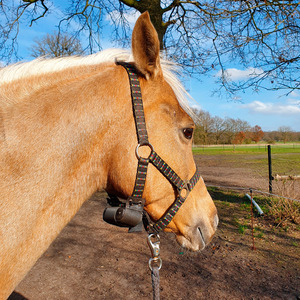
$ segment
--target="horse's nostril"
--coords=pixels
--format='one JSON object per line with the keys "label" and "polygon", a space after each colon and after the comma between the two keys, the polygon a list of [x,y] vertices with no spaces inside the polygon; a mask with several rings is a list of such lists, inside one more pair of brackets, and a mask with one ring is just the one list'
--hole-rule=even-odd
{"label": "horse's nostril", "polygon": [[205,238],[204,237],[200,227],[196,228],[198,229],[200,235],[203,242],[203,243],[207,244],[205,242]]}
{"label": "horse's nostril", "polygon": [[219,218],[217,214],[216,214],[214,218],[214,229],[216,229],[218,225],[219,222]]}

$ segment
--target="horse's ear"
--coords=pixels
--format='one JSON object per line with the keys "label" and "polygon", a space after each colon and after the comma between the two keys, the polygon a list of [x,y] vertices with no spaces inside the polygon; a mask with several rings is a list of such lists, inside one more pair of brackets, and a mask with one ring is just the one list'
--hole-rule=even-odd
{"label": "horse's ear", "polygon": [[161,71],[159,51],[160,53],[160,46],[157,32],[156,31],[150,20],[149,12],[144,12],[138,19],[133,30],[132,37],[132,51],[135,63],[139,71],[147,77],[145,78],[153,77],[157,76]]}

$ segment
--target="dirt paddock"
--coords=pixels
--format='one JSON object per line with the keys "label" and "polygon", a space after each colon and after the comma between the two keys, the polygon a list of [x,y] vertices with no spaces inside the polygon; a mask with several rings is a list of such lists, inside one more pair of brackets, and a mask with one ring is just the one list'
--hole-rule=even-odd
{"label": "dirt paddock", "polygon": [[[247,229],[241,234],[237,225],[250,222],[250,212],[242,208],[240,204],[216,200],[220,218],[220,223],[216,236],[203,252],[195,253],[189,252],[179,247],[172,234],[161,234],[161,254],[163,265],[160,274],[161,299],[300,299],[300,258],[299,247],[300,243],[299,228],[287,231],[272,227],[262,218],[254,218],[255,225],[260,231],[256,233],[255,246],[256,250],[252,250],[251,230]],[[150,273],[148,266],[150,254],[146,241],[147,233],[135,234],[128,234],[125,229],[119,228],[106,224],[102,219],[102,214],[105,204],[105,193],[97,193],[83,205],[79,212],[48,249],[8,299],[25,299],[33,300],[48,299],[78,299],[82,300],[93,299],[152,299],[152,291]],[[209,163],[196,159],[208,184],[227,184],[230,178],[236,186],[240,184],[260,188],[262,183],[257,184],[254,176],[239,168],[224,168],[219,164],[218,169]],[[245,182],[240,181],[242,171]]]}

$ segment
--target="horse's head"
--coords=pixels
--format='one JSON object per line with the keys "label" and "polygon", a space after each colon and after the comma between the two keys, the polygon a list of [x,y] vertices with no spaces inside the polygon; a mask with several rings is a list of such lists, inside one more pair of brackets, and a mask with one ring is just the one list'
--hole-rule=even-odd
{"label": "horse's head", "polygon": [[[192,136],[195,124],[180,102],[180,96],[175,82],[165,76],[165,72],[160,62],[159,51],[159,43],[156,31],[150,21],[148,13],[144,13],[137,21],[133,31],[132,42],[132,51],[135,65],[139,75],[147,129],[150,143],[161,158],[184,180],[189,180],[194,175],[196,168],[192,152]],[[165,230],[175,233],[180,244],[192,250],[201,250],[210,241],[217,227],[218,219],[215,206],[201,178],[200,178],[175,216]],[[137,168],[137,159],[135,153],[135,149],[137,145],[137,139],[132,111],[128,108],[118,125],[120,140],[118,140],[108,162],[109,168],[108,174],[107,191],[125,198],[132,195]],[[148,170],[143,196],[146,200],[145,209],[150,216],[152,220],[156,221],[162,217],[174,202],[178,192],[170,182],[161,173],[156,167],[150,164]],[[118,71],[122,76],[122,96],[125,107],[128,107],[130,92],[127,75],[124,69],[120,66]],[[149,156],[149,147],[141,147],[138,152],[142,156]]]}

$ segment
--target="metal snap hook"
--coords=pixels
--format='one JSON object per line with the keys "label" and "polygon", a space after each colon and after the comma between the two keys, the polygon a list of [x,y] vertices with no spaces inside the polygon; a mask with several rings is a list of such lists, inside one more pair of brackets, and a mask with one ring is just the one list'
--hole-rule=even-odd
{"label": "metal snap hook", "polygon": [[[150,248],[151,252],[153,258],[158,257],[160,254],[160,238],[158,234],[156,234],[150,233],[147,240],[149,248]],[[152,241],[152,239],[157,239],[154,241]]]}
{"label": "metal snap hook", "polygon": [[152,258],[149,259],[149,267],[152,272],[152,270],[154,266],[154,264],[157,264],[158,268],[158,270],[160,270],[162,265],[162,261],[160,257],[160,238],[158,234],[154,234],[152,233],[148,235],[148,237],[147,242],[150,249],[151,250]]}

